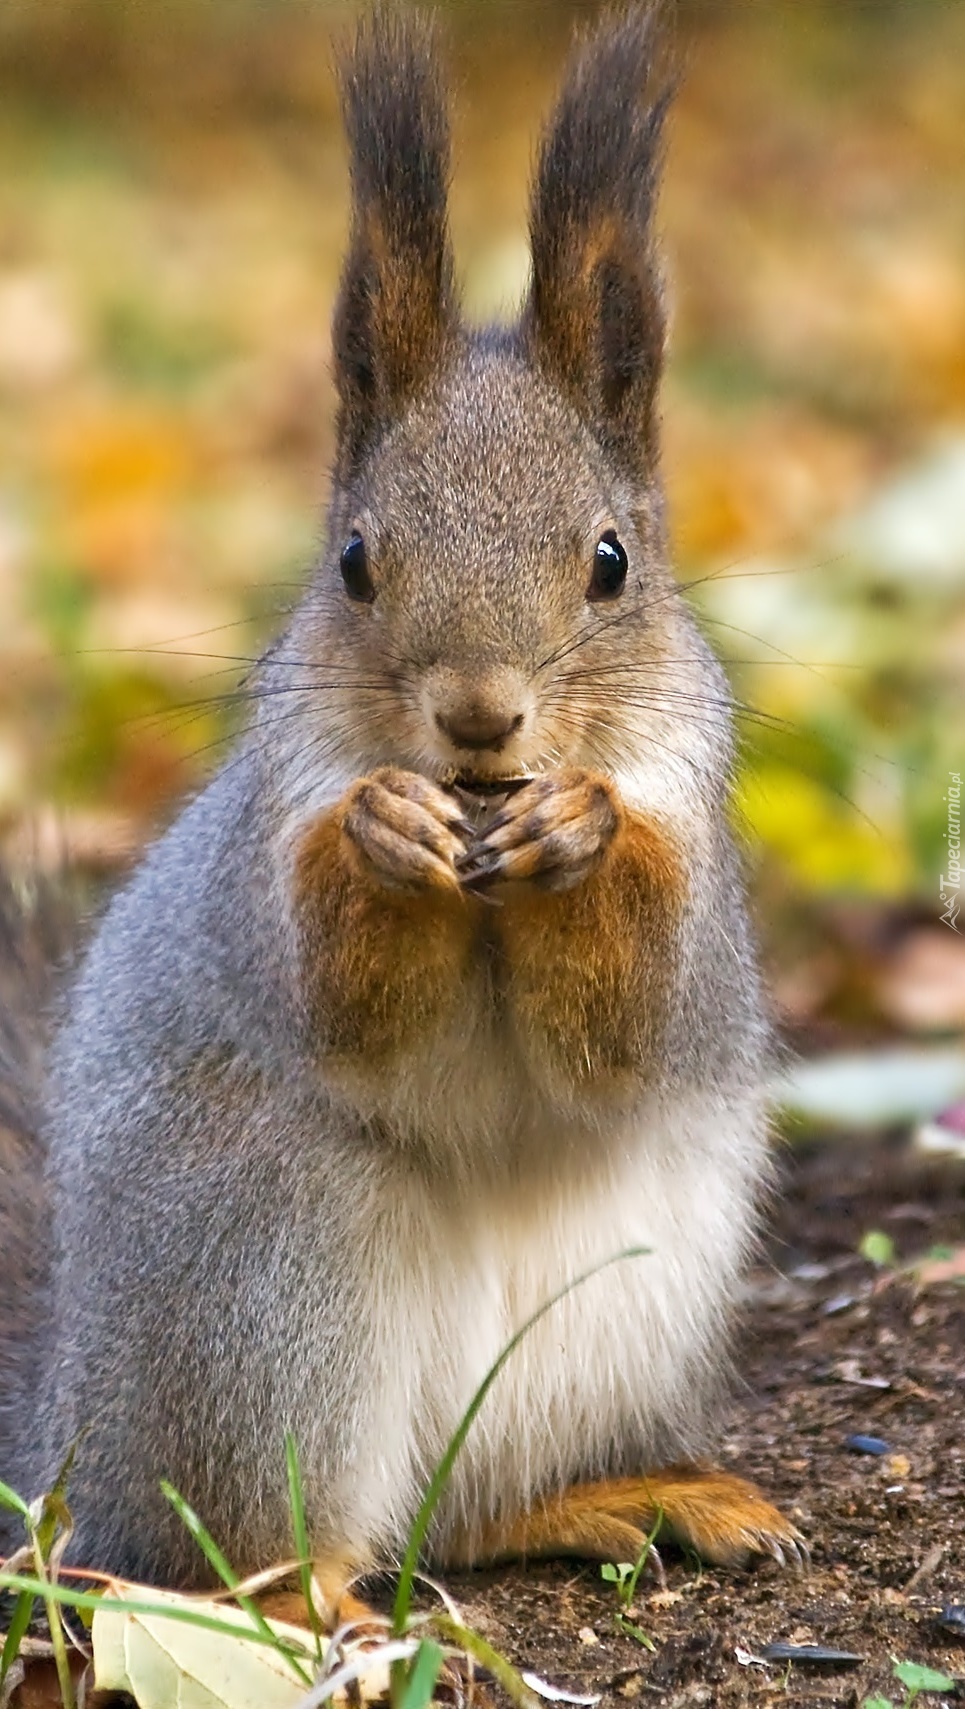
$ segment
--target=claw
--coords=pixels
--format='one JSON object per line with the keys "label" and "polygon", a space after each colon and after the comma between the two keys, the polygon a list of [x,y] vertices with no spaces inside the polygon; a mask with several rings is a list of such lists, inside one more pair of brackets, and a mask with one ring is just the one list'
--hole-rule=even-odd
{"label": "claw", "polygon": [[647,1558],[647,1568],[652,1569],[661,1590],[666,1589],[667,1584],[666,1574],[662,1559],[655,1544],[651,1542]]}
{"label": "claw", "polygon": [[504,905],[502,900],[486,889],[463,881],[461,885],[462,893],[466,896],[470,896],[492,908],[501,909]]}
{"label": "claw", "polygon": [[749,1540],[756,1552],[768,1554],[781,1568],[789,1567],[793,1570],[806,1573],[810,1566],[810,1555],[806,1542],[797,1532],[779,1538],[769,1533],[759,1533]]}
{"label": "claw", "polygon": [[517,815],[503,807],[497,813],[488,823],[487,828],[487,835],[499,830],[508,825]]}
{"label": "claw", "polygon": [[456,868],[464,884],[478,884],[495,875],[502,863],[502,856],[498,853],[488,854],[469,851],[456,859]]}
{"label": "claw", "polygon": [[474,839],[477,833],[477,829],[463,814],[455,813],[446,817],[446,823],[449,828],[468,840]]}

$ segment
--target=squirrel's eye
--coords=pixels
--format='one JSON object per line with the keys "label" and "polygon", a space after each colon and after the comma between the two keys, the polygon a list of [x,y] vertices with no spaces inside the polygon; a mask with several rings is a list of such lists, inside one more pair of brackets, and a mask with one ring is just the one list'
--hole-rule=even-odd
{"label": "squirrel's eye", "polygon": [[346,590],[350,598],[358,602],[371,603],[375,597],[375,590],[369,570],[365,543],[360,533],[354,531],[342,551],[340,558],[340,568]]}
{"label": "squirrel's eye", "polygon": [[613,599],[622,592],[628,571],[628,561],[626,552],[613,529],[605,531],[596,548],[592,578],[586,596],[588,600]]}

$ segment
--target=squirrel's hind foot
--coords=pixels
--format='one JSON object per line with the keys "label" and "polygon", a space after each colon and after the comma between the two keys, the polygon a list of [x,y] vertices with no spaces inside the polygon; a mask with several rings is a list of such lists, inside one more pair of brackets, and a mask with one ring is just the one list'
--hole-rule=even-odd
{"label": "squirrel's hind foot", "polygon": [[[573,1486],[512,1520],[491,1522],[481,1535],[456,1543],[446,1557],[454,1564],[481,1565],[508,1559],[567,1556],[613,1562],[636,1561],[652,1531],[694,1552],[708,1564],[740,1568],[758,1556],[771,1556],[779,1565],[807,1569],[809,1550],[800,1532],[752,1483],[710,1465],[682,1463],[653,1471],[644,1476]],[[662,1571],[658,1556],[650,1562],[659,1575]]]}
{"label": "squirrel's hind foot", "polygon": [[683,1463],[649,1474],[639,1485],[663,1515],[661,1531],[682,1547],[692,1549],[705,1563],[727,1567],[744,1567],[755,1557],[770,1556],[780,1565],[806,1570],[810,1562],[808,1546],[800,1531],[749,1481],[710,1465]]}

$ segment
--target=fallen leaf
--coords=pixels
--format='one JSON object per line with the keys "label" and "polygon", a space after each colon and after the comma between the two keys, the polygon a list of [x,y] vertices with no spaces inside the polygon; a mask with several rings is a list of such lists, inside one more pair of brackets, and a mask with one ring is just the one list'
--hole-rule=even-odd
{"label": "fallen leaf", "polygon": [[[227,1709],[287,1709],[301,1702],[307,1688],[286,1656],[262,1642],[253,1641],[251,1620],[244,1612],[223,1604],[125,1582],[111,1583],[110,1599],[133,1604],[129,1610],[106,1607],[95,1610],[91,1631],[96,1689],[128,1692],[141,1709]],[[377,1645],[366,1639],[340,1647],[340,1665],[330,1678],[335,1703],[345,1703],[349,1686],[353,1702],[374,1702],[387,1695],[391,1660],[410,1656],[418,1646],[412,1641]],[[277,1621],[268,1621],[273,1632],[302,1658],[303,1671],[310,1677],[317,1670],[310,1636],[304,1628]],[[160,1604],[200,1614],[237,1629],[238,1634],[196,1626],[161,1613],[145,1612],[145,1607]]]}
{"label": "fallen leaf", "polygon": [[[95,1687],[99,1690],[128,1691],[141,1709],[168,1709],[176,1702],[180,1709],[289,1709],[305,1694],[305,1685],[285,1658],[267,1645],[251,1641],[252,1624],[247,1614],[227,1607],[128,1584],[111,1586],[111,1599],[138,1603],[130,1612],[107,1608],[95,1610],[92,1626]],[[141,1610],[145,1602],[189,1609],[238,1628],[237,1638]],[[274,1621],[271,1629],[306,1655],[306,1631]]]}

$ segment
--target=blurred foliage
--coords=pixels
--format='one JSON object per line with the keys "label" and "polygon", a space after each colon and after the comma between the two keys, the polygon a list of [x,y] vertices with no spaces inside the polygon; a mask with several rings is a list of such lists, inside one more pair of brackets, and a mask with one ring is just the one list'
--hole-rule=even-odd
{"label": "blurred foliage", "polygon": [[[327,324],[346,224],[346,175],[331,74],[331,38],[349,27],[353,7],[306,0],[154,0],[6,0],[0,17],[0,828],[40,846],[55,819],[81,853],[108,858],[138,842],[215,760],[239,716],[235,690],[244,665],[291,602],[314,554],[333,411]],[[962,765],[961,681],[965,675],[965,235],[961,194],[961,119],[965,106],[965,8],[954,0],[681,0],[687,74],[673,126],[663,216],[675,308],[673,358],[665,402],[667,468],[679,569],[731,669],[742,706],[740,803],[758,840],[761,891],[768,904],[840,894],[914,897],[933,907],[944,856],[946,774]],[[594,7],[533,0],[455,0],[445,8],[459,93],[453,227],[473,313],[508,313],[525,281],[524,196],[533,142],[575,19]]]}

